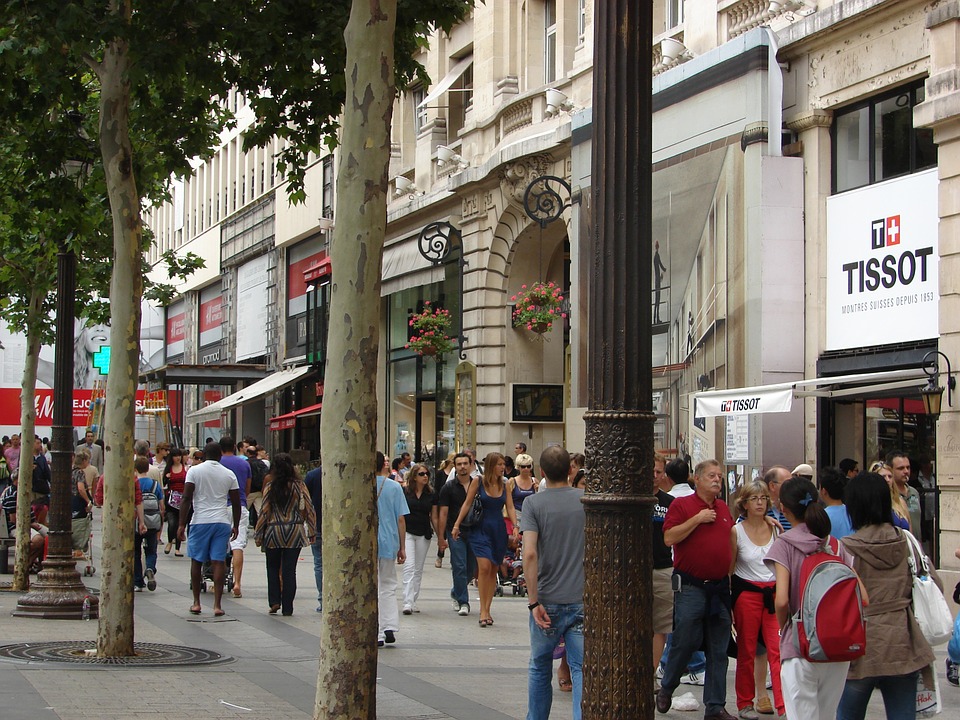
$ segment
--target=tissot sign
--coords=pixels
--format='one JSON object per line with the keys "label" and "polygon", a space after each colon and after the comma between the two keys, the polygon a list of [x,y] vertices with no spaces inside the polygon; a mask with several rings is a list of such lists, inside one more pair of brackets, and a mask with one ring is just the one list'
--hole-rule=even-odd
{"label": "tissot sign", "polygon": [[934,338],[938,336],[938,244],[937,173],[935,169],[827,198],[827,267],[826,350],[836,350]]}
{"label": "tissot sign", "polygon": [[790,387],[769,387],[747,388],[736,390],[712,391],[695,394],[695,417],[700,418],[723,416],[728,417],[753,414],[789,412],[792,406],[793,391]]}

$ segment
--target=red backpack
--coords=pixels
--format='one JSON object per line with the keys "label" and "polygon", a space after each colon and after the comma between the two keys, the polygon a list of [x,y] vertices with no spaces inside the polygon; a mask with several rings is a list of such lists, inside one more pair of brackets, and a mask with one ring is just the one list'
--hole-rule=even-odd
{"label": "red backpack", "polygon": [[807,556],[802,563],[800,573],[800,608],[794,616],[802,656],[812,662],[841,662],[853,660],[864,655],[866,646],[866,631],[858,576],[839,556],[839,541],[829,536],[821,549]]}

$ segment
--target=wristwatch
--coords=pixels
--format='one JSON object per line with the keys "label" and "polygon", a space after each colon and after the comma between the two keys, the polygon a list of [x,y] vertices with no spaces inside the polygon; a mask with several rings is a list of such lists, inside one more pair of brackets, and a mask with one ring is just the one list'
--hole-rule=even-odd
{"label": "wristwatch", "polygon": [[533,610],[542,604],[538,601],[533,603],[528,604],[528,610],[532,611]]}

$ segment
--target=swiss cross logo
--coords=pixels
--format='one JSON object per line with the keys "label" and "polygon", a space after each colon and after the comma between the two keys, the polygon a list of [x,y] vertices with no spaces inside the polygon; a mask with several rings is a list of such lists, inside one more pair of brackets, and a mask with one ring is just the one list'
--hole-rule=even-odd
{"label": "swiss cross logo", "polygon": [[901,229],[900,216],[896,215],[872,221],[871,226],[871,249],[876,250],[900,244]]}

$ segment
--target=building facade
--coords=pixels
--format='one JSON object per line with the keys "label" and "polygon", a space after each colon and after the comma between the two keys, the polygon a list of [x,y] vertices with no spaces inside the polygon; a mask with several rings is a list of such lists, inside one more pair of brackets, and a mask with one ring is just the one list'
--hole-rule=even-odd
{"label": "building facade", "polygon": [[[654,166],[652,317],[656,446],[669,454],[722,459],[732,485],[772,464],[825,466],[850,456],[863,468],[894,448],[908,451],[924,501],[922,533],[934,556],[949,564],[957,542],[957,417],[946,401],[939,422],[924,411],[919,390],[940,355],[957,360],[953,219],[953,142],[956,2],[891,0],[654,0]],[[398,96],[394,117],[390,204],[382,273],[381,446],[435,463],[457,446],[502,452],[522,440],[535,455],[551,442],[582,450],[591,264],[593,3],[586,0],[488,0],[448,35],[437,33],[420,58],[434,82]],[[193,389],[183,388],[185,432],[199,438],[206,422],[269,439],[270,446],[317,452],[315,407],[322,403],[322,373],[306,360],[303,302],[318,302],[323,285],[303,280],[323,264],[334,205],[332,157],[311,159],[306,206],[289,207],[273,170],[272,152],[240,153],[240,129],[149,222],[165,247],[192,249],[209,260],[168,313],[167,381],[176,378],[177,349]],[[409,317],[427,302],[450,309],[461,342],[453,353],[423,358],[406,348]],[[537,280],[562,286],[566,318],[542,334],[512,325],[511,298]],[[205,415],[196,412],[260,377],[266,391]],[[530,199],[546,187],[557,188],[555,220],[539,223]],[[422,242],[439,236],[450,242],[451,252],[436,265],[421,251]],[[208,358],[218,371],[203,374]]]}

